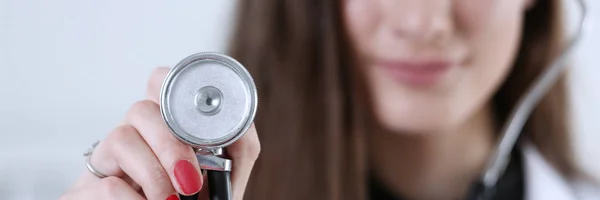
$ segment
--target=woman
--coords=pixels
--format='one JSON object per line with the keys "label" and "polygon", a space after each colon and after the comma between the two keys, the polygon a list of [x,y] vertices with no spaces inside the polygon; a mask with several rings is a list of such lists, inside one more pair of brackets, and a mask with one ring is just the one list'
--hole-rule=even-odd
{"label": "woman", "polygon": [[[255,122],[259,133],[252,127],[242,139],[226,149],[234,162],[233,177],[233,192],[235,200],[244,199],[464,199],[473,183],[480,178],[507,115],[526,88],[546,67],[560,50],[562,31],[559,1],[511,0],[399,0],[395,1],[371,0],[263,1],[240,1],[237,26],[234,32],[231,55],[247,66],[254,77],[260,94],[259,111]],[[160,116],[158,104],[159,89],[168,69],[160,68],[150,77],[147,99],[134,105],[121,125],[98,146],[91,157],[91,166],[108,177],[102,179],[87,172],[62,199],[178,199],[176,193],[188,195],[201,191],[201,199],[206,199],[206,190],[192,149],[172,137]],[[500,179],[491,199],[549,199],[600,198],[591,188],[573,161],[569,130],[565,81],[563,77],[545,97],[529,119],[505,173]]]}

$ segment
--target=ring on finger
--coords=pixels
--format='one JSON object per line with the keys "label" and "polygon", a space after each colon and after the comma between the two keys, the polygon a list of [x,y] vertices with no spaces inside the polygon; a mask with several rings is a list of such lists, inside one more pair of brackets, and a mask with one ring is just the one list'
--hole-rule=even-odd
{"label": "ring on finger", "polygon": [[91,163],[91,157],[93,152],[95,148],[99,143],[101,141],[96,141],[96,142],[92,144],[84,154],[86,165],[88,171],[100,179],[108,177],[108,176],[100,172],[93,167]]}

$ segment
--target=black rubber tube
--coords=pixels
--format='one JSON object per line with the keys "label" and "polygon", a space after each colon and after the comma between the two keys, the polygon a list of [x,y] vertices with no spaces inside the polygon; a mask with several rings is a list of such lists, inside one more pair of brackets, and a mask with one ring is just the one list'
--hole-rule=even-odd
{"label": "black rubber tube", "polygon": [[482,181],[479,180],[474,183],[472,183],[469,189],[468,193],[467,200],[491,200],[494,196],[494,189],[492,188],[488,188],[484,185]]}
{"label": "black rubber tube", "polygon": [[[231,200],[232,198],[231,189],[231,185],[230,172],[220,171],[211,171],[207,171],[209,192],[209,200]],[[198,193],[190,196],[186,196],[180,195],[180,200],[198,200],[199,195]]]}
{"label": "black rubber tube", "polygon": [[207,171],[209,191],[209,199],[212,200],[231,200],[232,198],[231,183],[230,172],[226,171],[209,171],[211,170]]}
{"label": "black rubber tube", "polygon": [[178,195],[180,196],[180,200],[198,200],[199,198],[199,193],[196,193],[196,194],[189,196]]}

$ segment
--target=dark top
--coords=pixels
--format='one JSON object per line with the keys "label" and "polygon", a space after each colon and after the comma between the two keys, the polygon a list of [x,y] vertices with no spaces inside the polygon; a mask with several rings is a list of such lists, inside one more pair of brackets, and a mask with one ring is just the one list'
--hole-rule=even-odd
{"label": "dark top", "polygon": [[[515,149],[511,155],[511,159],[504,174],[502,176],[491,194],[491,198],[489,200],[524,200],[524,179],[522,157],[520,149]],[[369,182],[369,195],[371,200],[405,200],[399,195],[394,194],[384,186],[375,178],[372,175]]]}
{"label": "dark top", "polygon": [[[490,199],[484,199],[487,200],[524,200],[524,179],[521,150],[515,149],[511,155],[511,159],[504,174],[503,174],[495,188],[493,188],[493,192]],[[402,195],[395,195],[372,176],[369,178],[369,196],[371,200],[406,200],[400,196]],[[198,194],[190,196],[184,196],[180,195],[181,200],[198,200]],[[469,200],[475,200],[473,199],[466,199]]]}

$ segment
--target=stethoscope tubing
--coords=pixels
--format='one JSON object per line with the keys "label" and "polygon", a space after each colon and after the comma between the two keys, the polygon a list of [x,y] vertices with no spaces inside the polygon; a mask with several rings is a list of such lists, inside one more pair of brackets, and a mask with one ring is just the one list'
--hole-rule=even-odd
{"label": "stethoscope tubing", "polygon": [[[486,198],[485,191],[494,188],[498,181],[505,171],[510,160],[510,156],[526,122],[534,109],[546,93],[556,82],[562,73],[567,67],[564,62],[572,52],[583,36],[588,30],[588,10],[585,0],[576,0],[579,7],[581,9],[580,14],[581,18],[578,24],[577,30],[568,41],[566,46],[562,50],[561,54],[554,59],[552,63],[533,83],[527,90],[527,92],[517,102],[516,107],[512,110],[506,123],[502,130],[500,139],[496,146],[483,175],[481,179],[474,184],[474,193],[470,196],[477,199]],[[209,171],[209,181],[210,188],[211,200],[222,199],[231,199],[231,186],[229,172],[225,172]],[[198,199],[197,194],[189,197],[181,196],[181,199]]]}
{"label": "stethoscope tubing", "polygon": [[510,155],[521,133],[524,126],[533,110],[538,104],[542,98],[547,92],[556,82],[562,73],[567,67],[564,62],[572,52],[583,36],[588,30],[588,10],[585,0],[576,0],[580,11],[580,18],[576,31],[568,41],[566,46],[562,50],[560,55],[555,58],[552,63],[534,82],[528,89],[524,96],[519,99],[515,107],[510,114],[506,124],[503,129],[500,139],[490,160],[487,166],[481,181],[485,188],[493,188],[497,183],[504,172],[510,160]]}

